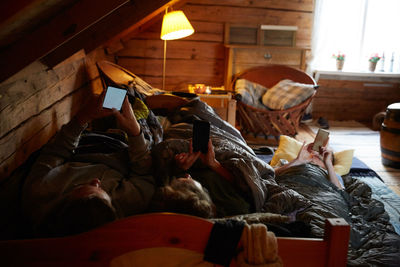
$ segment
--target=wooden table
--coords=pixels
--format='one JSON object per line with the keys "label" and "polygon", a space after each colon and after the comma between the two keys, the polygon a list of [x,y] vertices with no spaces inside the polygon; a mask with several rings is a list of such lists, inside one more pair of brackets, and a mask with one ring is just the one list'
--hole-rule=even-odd
{"label": "wooden table", "polygon": [[235,127],[236,114],[236,100],[232,98],[232,94],[230,93],[226,93],[228,94],[198,94],[201,100],[211,106],[215,111],[221,118],[229,123],[234,127]]}

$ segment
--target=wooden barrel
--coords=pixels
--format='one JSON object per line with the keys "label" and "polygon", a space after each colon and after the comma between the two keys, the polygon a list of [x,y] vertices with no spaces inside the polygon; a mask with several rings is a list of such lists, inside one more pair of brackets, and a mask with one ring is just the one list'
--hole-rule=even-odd
{"label": "wooden barrel", "polygon": [[382,164],[395,168],[400,168],[400,103],[395,103],[388,106],[387,109],[384,121],[383,121],[380,133],[380,140],[382,160]]}

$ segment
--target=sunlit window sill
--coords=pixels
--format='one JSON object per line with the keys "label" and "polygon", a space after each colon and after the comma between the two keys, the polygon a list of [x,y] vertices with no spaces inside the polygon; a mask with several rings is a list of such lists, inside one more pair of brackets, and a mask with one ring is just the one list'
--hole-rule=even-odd
{"label": "sunlit window sill", "polygon": [[346,80],[350,78],[354,78],[356,80],[370,78],[372,79],[376,78],[380,78],[384,79],[389,78],[393,79],[394,78],[399,78],[400,80],[400,73],[398,72],[385,72],[377,71],[373,72],[367,71],[350,71],[342,70],[344,71],[330,70],[316,70],[312,73],[314,73],[314,77],[317,82],[321,78],[329,77],[331,79],[335,79],[340,80],[342,79]]}

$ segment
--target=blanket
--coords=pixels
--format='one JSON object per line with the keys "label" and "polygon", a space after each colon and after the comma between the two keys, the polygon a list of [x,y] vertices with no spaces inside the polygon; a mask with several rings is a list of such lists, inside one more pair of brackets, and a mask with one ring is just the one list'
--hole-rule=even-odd
{"label": "blanket", "polygon": [[351,228],[348,257],[348,262],[349,266],[397,266],[400,261],[400,237],[395,231],[393,227],[390,223],[390,219],[381,202],[375,199],[371,198],[371,188],[359,179],[354,179],[349,175],[344,177],[345,186],[346,190],[340,190],[327,180],[323,178],[323,171],[320,167],[310,164],[296,166],[289,169],[276,178],[278,184],[286,186],[291,188],[298,192],[307,199],[312,199],[312,205],[297,215],[298,219],[311,225],[311,231],[314,236],[323,237],[324,231],[324,224],[325,218],[342,217],[350,224]]}
{"label": "blanket", "polygon": [[[266,223],[268,227],[272,224],[288,223],[288,216],[311,226],[311,237],[323,237],[325,218],[342,217],[351,225],[351,232],[348,257],[348,265],[353,266],[397,266],[400,261],[400,237],[395,232],[382,202],[371,197],[371,188],[360,179],[355,179],[350,175],[344,177],[346,191],[340,191],[326,180],[321,179],[322,169],[312,165],[302,165],[289,169],[278,177],[274,177],[272,168],[264,161],[258,158],[241,136],[237,130],[219,118],[210,107],[196,99],[172,114],[169,118],[173,126],[165,132],[165,138],[171,142],[166,153],[188,149],[188,140],[191,136],[191,119],[196,118],[206,119],[211,122],[211,134],[216,151],[216,158],[235,174],[236,182],[240,188],[252,196],[255,203],[257,213],[236,217],[245,220],[249,223]],[[22,168],[8,179],[5,179],[1,185],[0,197],[4,205],[1,209],[2,213],[7,220],[2,221],[2,239],[25,237],[21,230],[26,228],[18,216],[19,204],[19,189],[27,170],[31,163],[27,162]],[[156,165],[167,173],[174,165],[165,160],[168,156],[163,159],[158,159],[162,165]],[[284,215],[271,218],[268,213]]]}
{"label": "blanket", "polygon": [[[296,220],[310,225],[312,237],[324,237],[325,218],[343,217],[351,226],[348,259],[348,266],[397,266],[400,261],[400,237],[394,230],[383,204],[379,201],[371,197],[371,188],[360,179],[355,179],[350,175],[344,177],[346,190],[340,190],[327,180],[325,171],[316,165],[308,164],[297,166],[290,168],[274,179],[270,166],[256,156],[243,139],[235,136],[235,129],[215,127],[212,116],[211,123],[211,135],[213,144],[216,149],[216,158],[234,174],[237,182],[243,187],[247,185],[251,188],[251,193],[260,213],[253,214],[252,217],[262,216],[267,212],[289,216],[294,216]],[[190,122],[190,118],[198,116],[203,119],[211,119],[202,117],[205,108],[201,103],[193,102],[188,106],[183,108],[173,115],[175,119],[172,123]],[[187,124],[177,124],[164,133],[166,139],[191,138],[191,126]],[[180,147],[181,151],[187,149],[187,144]],[[168,168],[164,162],[163,168]],[[236,216],[236,218],[243,218],[243,216]]]}
{"label": "blanket", "polygon": [[[172,177],[175,172],[174,167],[174,155],[183,152],[188,152],[189,148],[189,140],[192,136],[192,121],[197,118],[208,120],[211,124],[210,131],[210,135],[214,148],[216,159],[227,169],[234,175],[234,184],[246,195],[253,199],[253,204],[256,212],[266,212],[277,213],[277,211],[285,213],[294,210],[304,208],[309,205],[308,201],[296,192],[288,188],[281,187],[274,181],[274,172],[271,166],[258,158],[252,150],[246,143],[238,131],[229,124],[220,119],[208,105],[195,98],[189,104],[184,106],[168,117],[171,121],[171,125],[164,133],[164,141],[156,145],[153,149],[153,166],[159,166],[156,176],[159,180],[167,181]],[[207,168],[201,165],[201,161],[195,163],[197,168]]]}

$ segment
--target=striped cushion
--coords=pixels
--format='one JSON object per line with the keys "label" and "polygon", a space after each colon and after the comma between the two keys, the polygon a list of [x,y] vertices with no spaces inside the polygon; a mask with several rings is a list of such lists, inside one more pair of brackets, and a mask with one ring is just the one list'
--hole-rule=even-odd
{"label": "striped cushion", "polygon": [[262,100],[263,104],[270,109],[275,110],[282,110],[290,108],[299,104],[303,102],[310,97],[313,93],[315,89],[314,85],[298,83],[287,79],[281,81],[277,84],[271,88],[263,95]]}
{"label": "striped cushion", "polygon": [[259,84],[249,81],[245,79],[238,79],[235,83],[235,88],[236,98],[239,94],[240,98],[241,99],[239,100],[248,105],[250,105],[257,108],[266,109],[266,107],[262,104],[261,99],[261,98],[267,90],[267,88]]}

